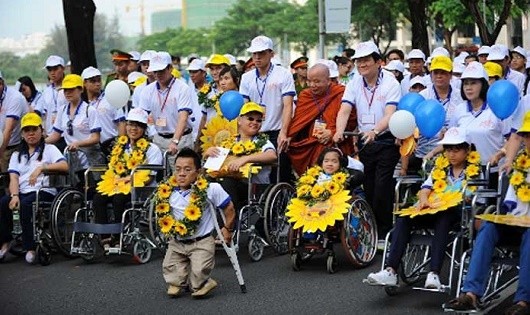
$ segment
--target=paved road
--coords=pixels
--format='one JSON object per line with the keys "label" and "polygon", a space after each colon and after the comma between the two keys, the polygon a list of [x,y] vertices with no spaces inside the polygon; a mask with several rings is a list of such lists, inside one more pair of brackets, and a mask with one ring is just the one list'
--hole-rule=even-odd
{"label": "paved road", "polygon": [[135,265],[128,256],[112,256],[99,263],[88,264],[79,259],[67,260],[56,253],[53,263],[46,267],[28,265],[19,258],[9,257],[0,267],[0,313],[7,314],[158,314],[182,313],[187,314],[272,314],[277,313],[306,314],[443,314],[440,305],[450,296],[438,294],[408,290],[395,297],[387,297],[382,288],[367,286],[361,282],[367,273],[379,268],[380,254],[374,265],[362,270],[354,270],[344,258],[339,247],[338,252],[341,269],[337,274],[327,274],[325,257],[315,257],[303,266],[303,270],[297,273],[292,270],[288,256],[275,256],[271,251],[267,251],[262,261],[255,263],[250,262],[244,250],[241,254],[240,261],[247,286],[248,294],[241,293],[232,268],[224,252],[217,252],[217,265],[212,276],[221,284],[210,298],[194,301],[188,294],[173,300],[167,297],[161,271],[162,256],[157,254],[145,265]]}

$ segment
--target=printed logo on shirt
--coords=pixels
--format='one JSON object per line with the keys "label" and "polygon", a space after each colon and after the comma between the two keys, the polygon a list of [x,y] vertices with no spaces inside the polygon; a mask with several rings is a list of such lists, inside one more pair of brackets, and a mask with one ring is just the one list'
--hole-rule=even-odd
{"label": "printed logo on shirt", "polygon": [[495,127],[495,122],[493,120],[489,119],[488,120],[482,121],[479,125],[479,127],[483,128],[492,129]]}

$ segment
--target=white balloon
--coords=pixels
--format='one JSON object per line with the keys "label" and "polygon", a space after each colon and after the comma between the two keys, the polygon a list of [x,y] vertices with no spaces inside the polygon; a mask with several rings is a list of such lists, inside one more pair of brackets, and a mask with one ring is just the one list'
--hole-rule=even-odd
{"label": "white balloon", "polygon": [[396,138],[401,139],[405,139],[409,137],[413,134],[416,127],[415,119],[413,114],[408,111],[404,110],[397,110],[391,117],[389,121],[389,130]]}
{"label": "white balloon", "polygon": [[116,79],[112,81],[106,86],[105,91],[105,97],[110,104],[117,109],[124,107],[127,103],[130,97],[130,90],[127,84],[121,80]]}

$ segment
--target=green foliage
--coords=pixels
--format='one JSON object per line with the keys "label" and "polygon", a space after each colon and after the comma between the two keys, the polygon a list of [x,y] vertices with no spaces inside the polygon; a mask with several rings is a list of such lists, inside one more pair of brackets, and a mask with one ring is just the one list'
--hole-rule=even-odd
{"label": "green foliage", "polygon": [[139,49],[144,50],[151,49],[159,51],[167,51],[172,54],[181,55],[188,55],[192,53],[197,53],[201,55],[210,55],[212,52],[212,48],[210,34],[209,30],[203,28],[197,29],[185,29],[179,28],[177,29],[167,29],[166,31],[157,33],[141,38],[138,42]]}

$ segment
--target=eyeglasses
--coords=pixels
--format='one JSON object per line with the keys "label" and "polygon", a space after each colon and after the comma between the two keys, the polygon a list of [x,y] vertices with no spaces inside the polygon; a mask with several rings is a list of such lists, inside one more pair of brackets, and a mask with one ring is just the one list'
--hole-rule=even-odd
{"label": "eyeglasses", "polygon": [[73,122],[72,120],[68,120],[67,125],[67,134],[71,136],[73,136],[74,131],[73,126]]}
{"label": "eyeglasses", "polygon": [[258,123],[262,123],[263,119],[256,118],[252,117],[247,117],[248,121],[252,122],[255,121]]}

